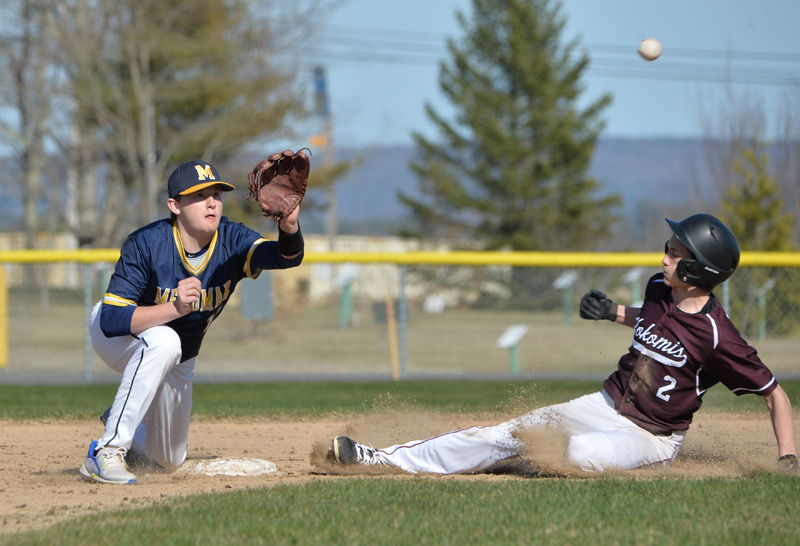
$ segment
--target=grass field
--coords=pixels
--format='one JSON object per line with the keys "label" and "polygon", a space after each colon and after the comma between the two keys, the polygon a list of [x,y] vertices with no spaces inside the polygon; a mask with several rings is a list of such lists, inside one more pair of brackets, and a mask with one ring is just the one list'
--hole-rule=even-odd
{"label": "grass field", "polygon": [[797,545],[798,477],[756,476],[738,480],[713,479],[696,481],[648,480],[609,477],[587,480],[546,479],[475,482],[421,478],[403,480],[380,478],[339,478],[292,487],[281,486],[220,495],[200,495],[178,500],[169,505],[100,515],[58,526],[52,530],[1,537],[3,544],[28,545],[101,544],[128,545],[159,544],[358,545],[391,544],[461,545],[470,544],[528,545]]}
{"label": "grass field", "polygon": [[[415,544],[612,544],[635,545],[798,544],[800,540],[800,475],[755,473],[735,478],[685,478],[633,475],[609,475],[587,478],[551,478],[463,476],[455,477],[390,476],[325,476],[297,485],[284,485],[170,499],[155,506],[113,511],[67,521],[44,530],[0,535],[0,544]],[[424,382],[346,383],[196,384],[193,409],[196,420],[267,418],[312,419],[331,414],[361,415],[388,403],[398,412],[406,408],[438,412],[503,414],[561,401],[598,389],[596,382],[498,382],[432,381]],[[43,387],[0,385],[0,421],[93,419],[108,403],[116,389],[109,385]],[[766,415],[764,404],[754,396],[735,397],[721,387],[708,392],[703,410]],[[796,407],[800,407],[800,380],[781,382]]]}
{"label": "grass field", "polygon": [[[472,413],[521,413],[534,408],[561,402],[595,391],[600,387],[597,381],[520,381],[516,382],[492,381],[403,381],[397,382],[300,382],[197,384],[193,388],[193,418],[297,417],[302,418],[317,417],[331,413],[355,413],[371,411],[389,395],[395,409],[411,408],[429,411]],[[0,419],[22,420],[41,419],[95,419],[113,399],[117,386],[110,384],[70,386],[21,386],[0,384]],[[729,411],[741,413],[766,412],[765,404],[756,396],[736,396],[723,388],[714,388],[705,395],[702,411]],[[800,407],[800,381],[782,381],[782,385],[795,407]]]}

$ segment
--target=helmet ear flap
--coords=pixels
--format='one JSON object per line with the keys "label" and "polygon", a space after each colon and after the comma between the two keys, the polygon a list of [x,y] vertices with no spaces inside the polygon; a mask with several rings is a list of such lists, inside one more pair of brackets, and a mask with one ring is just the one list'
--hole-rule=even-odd
{"label": "helmet ear flap", "polygon": [[678,262],[676,270],[678,278],[687,283],[697,287],[698,284],[706,285],[703,283],[702,264],[698,263],[695,259],[687,258],[683,258]]}

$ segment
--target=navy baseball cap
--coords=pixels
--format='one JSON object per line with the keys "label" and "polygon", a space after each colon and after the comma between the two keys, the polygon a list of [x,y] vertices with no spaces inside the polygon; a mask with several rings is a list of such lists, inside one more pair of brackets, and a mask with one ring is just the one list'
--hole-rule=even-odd
{"label": "navy baseball cap", "polygon": [[180,195],[186,195],[191,193],[213,185],[219,185],[223,191],[231,191],[235,189],[233,185],[222,181],[216,169],[210,164],[200,160],[192,160],[181,165],[173,171],[168,180],[168,190],[169,198],[175,198]]}

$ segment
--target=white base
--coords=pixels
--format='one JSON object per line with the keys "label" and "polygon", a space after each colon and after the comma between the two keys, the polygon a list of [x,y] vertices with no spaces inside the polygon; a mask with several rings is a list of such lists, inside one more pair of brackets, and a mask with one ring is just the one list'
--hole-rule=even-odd
{"label": "white base", "polygon": [[188,461],[182,466],[181,470],[193,473],[201,473],[210,476],[220,475],[233,476],[254,476],[277,472],[277,466],[273,463],[269,461],[261,459],[243,458],[233,458],[227,459],[222,458],[218,459],[206,460],[196,462]]}

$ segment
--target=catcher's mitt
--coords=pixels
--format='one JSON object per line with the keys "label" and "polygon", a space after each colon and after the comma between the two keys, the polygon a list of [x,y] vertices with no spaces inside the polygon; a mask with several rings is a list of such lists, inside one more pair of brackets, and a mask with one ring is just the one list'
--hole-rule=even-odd
{"label": "catcher's mitt", "polygon": [[306,192],[307,183],[310,171],[310,159],[302,150],[295,152],[287,150],[281,153],[275,153],[259,163],[248,175],[250,196],[246,200],[255,200],[262,209],[262,214],[278,221],[290,215],[301,202]]}

